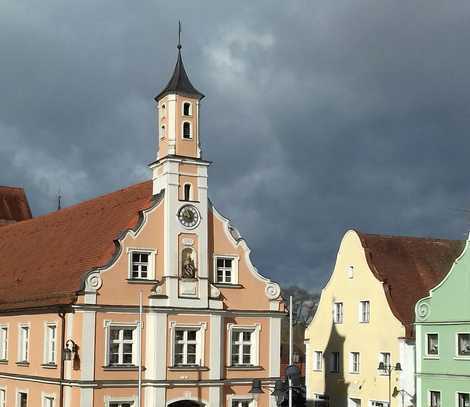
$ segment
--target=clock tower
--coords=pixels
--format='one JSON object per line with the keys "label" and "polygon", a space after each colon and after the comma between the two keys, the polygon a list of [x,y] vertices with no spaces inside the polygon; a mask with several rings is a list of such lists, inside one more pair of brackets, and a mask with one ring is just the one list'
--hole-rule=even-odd
{"label": "clock tower", "polygon": [[210,163],[201,158],[199,127],[199,107],[204,95],[191,84],[182,60],[181,44],[177,46],[178,52],[176,64],[172,76],[165,88],[155,97],[158,128],[158,147],[157,159],[150,166],[153,172],[153,194],[164,193],[164,281],[167,298],[164,305],[190,307],[220,307],[222,302],[215,299],[211,301],[211,291],[218,291],[209,282],[208,235],[208,222],[207,169]]}

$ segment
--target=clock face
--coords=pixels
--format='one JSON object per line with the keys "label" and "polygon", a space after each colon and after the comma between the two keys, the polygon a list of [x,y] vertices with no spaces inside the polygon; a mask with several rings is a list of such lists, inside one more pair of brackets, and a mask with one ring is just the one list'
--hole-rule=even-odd
{"label": "clock face", "polygon": [[192,205],[186,205],[182,207],[181,207],[179,211],[178,212],[178,218],[180,222],[184,227],[188,228],[192,228],[196,227],[199,223],[200,219],[200,215],[196,207]]}

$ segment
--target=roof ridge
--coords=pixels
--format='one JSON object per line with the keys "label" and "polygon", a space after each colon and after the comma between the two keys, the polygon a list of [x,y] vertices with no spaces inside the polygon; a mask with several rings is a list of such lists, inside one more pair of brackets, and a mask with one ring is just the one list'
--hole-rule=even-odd
{"label": "roof ridge", "polygon": [[428,236],[419,236],[401,235],[370,233],[366,233],[361,231],[357,229],[353,229],[361,236],[366,237],[377,237],[389,239],[409,239],[425,241],[425,240],[430,241],[434,241],[457,242],[464,241],[467,239],[453,239],[443,238]]}
{"label": "roof ridge", "polygon": [[142,182],[136,183],[123,188],[99,195],[95,197],[81,201],[70,206],[65,207],[59,210],[52,211],[45,214],[41,215],[19,222],[6,225],[2,227],[2,232],[13,227],[17,227],[47,218],[59,215],[74,209],[83,205],[89,204],[109,197],[112,195],[121,193],[124,191],[130,190],[142,186],[143,184],[151,182],[153,180],[147,180]]}

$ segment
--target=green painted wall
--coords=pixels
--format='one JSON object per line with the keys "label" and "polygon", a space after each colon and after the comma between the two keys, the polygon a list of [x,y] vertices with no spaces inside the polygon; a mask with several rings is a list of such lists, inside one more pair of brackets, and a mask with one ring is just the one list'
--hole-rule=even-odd
{"label": "green painted wall", "polygon": [[[458,332],[470,332],[470,251],[467,247],[463,253],[455,262],[452,268],[443,281],[430,292],[430,296],[419,301],[416,306],[416,331],[417,407],[429,407],[429,390],[441,391],[441,407],[452,407],[457,406],[456,399],[458,392],[470,393],[470,357],[457,356],[456,337]],[[439,337],[439,356],[426,356],[426,333],[437,333]]]}

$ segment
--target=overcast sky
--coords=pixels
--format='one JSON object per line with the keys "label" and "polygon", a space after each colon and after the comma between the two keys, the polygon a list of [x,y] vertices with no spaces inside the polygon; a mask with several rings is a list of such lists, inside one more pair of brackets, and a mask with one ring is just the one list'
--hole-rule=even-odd
{"label": "overcast sky", "polygon": [[371,233],[412,235],[464,239],[470,228],[469,215],[463,210],[470,207],[470,1],[394,0],[185,1],[109,0],[49,1],[0,0],[0,184],[24,186],[35,216],[54,210],[59,187],[66,206],[150,178],[147,166],[155,157],[154,97],[168,81],[176,60],[177,20],[183,21],[183,59],[193,84],[205,94],[200,118],[204,158],[214,161],[209,177],[210,197],[221,212],[230,218],[252,247],[252,260],[263,274],[284,284],[296,283],[315,291],[321,288],[331,272],[340,240],[346,229],[355,228]]}

